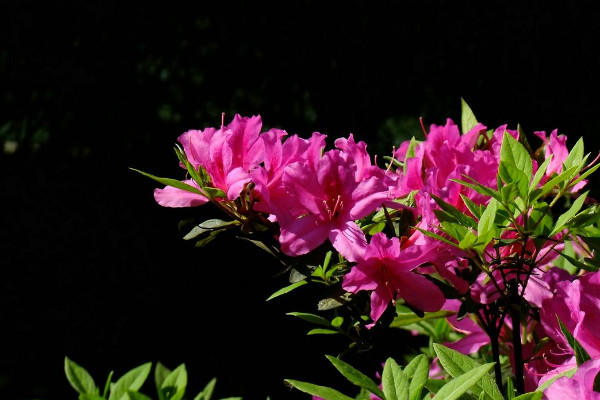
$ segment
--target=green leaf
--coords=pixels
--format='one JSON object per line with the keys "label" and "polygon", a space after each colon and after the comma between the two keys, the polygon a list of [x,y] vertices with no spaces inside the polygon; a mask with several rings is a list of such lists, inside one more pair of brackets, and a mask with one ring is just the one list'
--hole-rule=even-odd
{"label": "green leaf", "polygon": [[130,169],[150,178],[164,185],[173,187],[193,193],[201,195],[208,198],[207,194],[202,192],[202,191],[195,187],[174,179],[168,178],[163,178],[157,177],[148,173],[132,168]]}
{"label": "green leaf", "polygon": [[306,280],[300,280],[302,281],[295,282],[281,289],[280,289],[267,298],[267,301],[271,300],[284,294],[288,293],[293,290],[308,283]]}
{"label": "green leaf", "polygon": [[598,164],[587,170],[582,174],[570,183],[570,186],[574,186],[578,183],[597,170],[600,166],[600,164]]}
{"label": "green leaf", "polygon": [[477,125],[478,122],[472,110],[463,98],[461,96],[461,130],[462,134],[466,134],[468,132]]}
{"label": "green leaf", "polygon": [[[514,190],[504,197],[509,197],[508,201],[514,196],[513,192],[516,192],[519,196],[523,198],[527,198],[528,193],[529,189],[529,184],[531,177],[529,177],[523,172],[516,167],[505,162],[501,161],[499,165],[498,174],[507,185],[514,184]],[[499,188],[503,194],[502,188]]]}
{"label": "green leaf", "polygon": [[328,355],[326,355],[327,358],[342,375],[348,380],[352,383],[356,385],[369,391],[379,397],[384,398],[384,394],[375,382],[361,372],[356,369],[345,362],[335,357]]}
{"label": "green leaf", "polygon": [[207,384],[204,388],[194,399],[195,400],[211,400],[217,380],[216,378],[212,378]]}
{"label": "green leaf", "polygon": [[382,385],[383,391],[386,400],[406,400],[409,396],[409,385],[407,376],[396,362],[392,358],[388,358],[385,363],[382,375]]}
{"label": "green leaf", "polygon": [[446,310],[442,310],[435,312],[425,312],[422,318],[411,311],[407,312],[401,312],[397,311],[397,316],[395,316],[389,327],[396,328],[413,324],[418,322],[435,319],[448,317],[449,316],[455,314],[455,312]]}
{"label": "green leaf", "polygon": [[105,380],[105,385],[103,391],[102,396],[105,400],[108,395],[112,382],[112,378],[114,374],[114,371],[110,371],[108,375],[106,382]]}
{"label": "green leaf", "polygon": [[543,396],[543,392],[533,391],[535,392],[531,392],[523,394],[513,398],[513,400],[541,400]]}
{"label": "green leaf", "polygon": [[152,400],[150,397],[142,393],[136,391],[128,390],[127,391],[127,396],[128,394],[130,400]]}
{"label": "green leaf", "polygon": [[[449,374],[455,378],[464,374],[481,365],[471,358],[457,351],[437,343],[434,343],[433,346],[436,353],[442,366]],[[475,389],[478,392],[482,391],[486,393],[486,399],[495,400],[503,400],[503,396],[494,379],[489,375],[485,374],[482,377],[480,382],[476,382]]]}
{"label": "green leaf", "polygon": [[171,370],[167,368],[163,363],[157,362],[154,373],[154,379],[155,385],[158,395],[159,400],[165,400],[164,394],[162,393],[160,389],[165,379],[171,372]]}
{"label": "green leaf", "polygon": [[571,220],[579,211],[583,205],[589,191],[586,191],[577,198],[566,212],[559,216],[549,236],[554,236],[559,232],[564,229],[569,220]]}
{"label": "green leaf", "polygon": [[521,172],[526,176],[527,184],[531,181],[533,170],[533,166],[530,155],[522,144],[506,131],[505,130],[501,146],[500,155],[500,162]]}
{"label": "green leaf", "polygon": [[352,298],[351,293],[345,293],[345,294],[319,300],[317,307],[319,311],[322,311],[331,309],[336,308],[343,305],[348,303]]}
{"label": "green leaf", "polygon": [[583,137],[580,137],[579,139],[569,152],[565,160],[563,161],[564,169],[568,169],[572,167],[578,167],[579,169],[583,168],[584,148]]}
{"label": "green leaf", "polygon": [[564,324],[560,319],[556,313],[556,317],[559,323],[561,331],[567,340],[570,346],[573,350],[575,354],[576,361],[578,366],[591,359],[591,358],[585,349],[581,345]]}
{"label": "green leaf", "polygon": [[427,382],[429,374],[429,363],[427,358],[424,354],[420,354],[413,359],[404,369],[406,376],[410,379],[409,392],[409,400],[417,400],[421,399],[422,390]]}
{"label": "green leaf", "polygon": [[538,168],[531,182],[529,192],[530,195],[537,187],[541,181],[544,176],[548,166],[553,158],[553,154],[550,154]]}
{"label": "green leaf", "polygon": [[284,382],[301,391],[307,393],[311,395],[320,397],[325,400],[353,400],[352,398],[347,396],[336,390],[328,387],[316,385],[311,383],[288,379],[285,379]]}
{"label": "green leaf", "polygon": [[152,365],[151,361],[137,367],[127,372],[112,386],[108,400],[127,400],[127,391],[129,390],[136,391],[140,389],[149,375]]}
{"label": "green leaf", "polygon": [[543,184],[542,188],[533,190],[530,195],[530,203],[545,195],[558,185],[564,181],[570,178],[571,175],[576,171],[577,167],[572,167],[572,168],[562,172],[562,173],[555,176]]}
{"label": "green leaf", "polygon": [[476,191],[481,194],[489,196],[496,199],[497,201],[501,202],[502,200],[500,193],[488,187],[482,185],[475,180],[468,176],[463,174],[463,177],[472,181],[472,183],[467,181],[456,179],[450,179],[448,180],[453,181],[470,188]]}
{"label": "green leaf", "polygon": [[104,400],[106,399],[98,394],[94,394],[86,393],[84,394],[80,394],[79,396],[79,400]]}
{"label": "green leaf", "polygon": [[442,199],[437,196],[430,194],[430,195],[442,210],[452,217],[457,222],[464,226],[475,228],[476,224],[476,221],[462,212],[452,205],[446,202]]}
{"label": "green leaf", "polygon": [[316,324],[331,328],[333,327],[330,322],[330,321],[320,316],[314,314],[301,312],[289,312],[285,314],[288,315],[295,316],[303,320]]}
{"label": "green leaf", "polygon": [[161,385],[160,391],[163,393],[165,400],[182,400],[187,384],[187,372],[185,366],[185,364],[181,364],[170,373],[164,380]]}
{"label": "green leaf", "polygon": [[558,374],[547,380],[536,389],[536,392],[542,392],[548,388],[553,383],[558,379],[564,376],[572,378],[579,368],[575,367],[574,368],[564,371]]}
{"label": "green leaf", "polygon": [[185,240],[189,240],[197,237],[202,234],[207,232],[211,232],[215,230],[227,229],[233,225],[239,225],[239,221],[226,221],[219,219],[210,219],[201,223],[196,226],[187,234],[182,238]]}
{"label": "green leaf", "polygon": [[466,206],[476,219],[480,219],[482,213],[485,208],[484,206],[476,204],[469,198],[461,193],[459,194]]}
{"label": "green leaf", "polygon": [[80,394],[98,394],[98,389],[93,379],[89,373],[82,367],[67,357],[65,357],[64,362],[64,368],[66,377],[71,386]]}
{"label": "green leaf", "polygon": [[444,237],[430,231],[421,228],[416,226],[412,227],[419,231],[427,236],[441,241],[445,243],[454,247],[458,247],[458,245]]}
{"label": "green leaf", "polygon": [[[479,366],[451,380],[446,384],[436,393],[435,398],[437,400],[455,400],[460,398],[461,396],[475,386],[477,395],[479,394],[480,390],[478,387],[477,382],[481,380],[484,376],[489,376],[488,371],[493,367],[494,363],[488,363]],[[503,399],[501,396],[499,400]]]}
{"label": "green leaf", "polygon": [[307,335],[326,334],[326,335],[337,334],[339,333],[339,331],[330,329],[320,328],[316,328],[311,330],[307,333]]}

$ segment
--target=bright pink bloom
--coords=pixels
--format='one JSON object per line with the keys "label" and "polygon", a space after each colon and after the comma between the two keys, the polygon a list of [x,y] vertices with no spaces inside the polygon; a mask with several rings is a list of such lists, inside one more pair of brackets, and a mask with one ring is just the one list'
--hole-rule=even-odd
{"label": "bright pink bloom", "polygon": [[596,358],[588,361],[579,366],[577,371],[572,378],[566,377],[561,377],[551,384],[544,392],[543,400],[564,400],[568,399],[587,400],[600,400],[600,393],[594,390],[594,382],[600,370],[600,358]]}
{"label": "bright pink bloom", "polygon": [[411,244],[405,247],[400,245],[400,241],[396,237],[389,239],[382,233],[376,233],[357,260],[357,264],[344,276],[343,287],[347,291],[355,293],[361,290],[371,291],[371,317],[374,324],[381,316],[387,307],[399,297],[404,299],[407,303],[423,311],[431,312],[439,310],[445,301],[444,295],[436,285],[421,275],[417,274],[413,270],[428,260],[428,249]]}
{"label": "bright pink bloom", "polygon": [[375,177],[371,177],[360,180],[356,179],[358,169],[353,159],[337,148],[327,152],[315,162],[311,160],[292,163],[286,166],[282,178],[282,184],[287,196],[281,196],[278,200],[285,203],[276,205],[277,210],[288,209],[287,213],[276,215],[281,231],[279,239],[283,253],[294,256],[305,254],[314,249],[329,239],[335,248],[350,261],[354,261],[358,252],[366,245],[366,238],[355,221],[364,217],[373,212],[390,198],[388,187],[383,181]]}
{"label": "bright pink bloom", "polygon": [[565,347],[569,347],[557,321],[557,316],[592,358],[600,357],[600,313],[600,272],[588,272],[571,281],[567,280],[559,282],[555,285],[555,296],[543,300],[540,312],[541,321],[548,335],[558,343],[563,343]]}
{"label": "bright pink bloom", "polygon": [[[563,170],[563,163],[566,159],[568,157],[569,151],[566,145],[567,138],[564,134],[558,135],[557,132],[557,128],[551,132],[549,139],[546,135],[546,131],[537,131],[533,133],[543,141],[543,145],[542,147],[545,159],[552,158],[544,175],[544,177],[539,184],[543,184],[554,174],[560,174]],[[577,192],[587,184],[588,180],[583,180],[573,187],[573,192]]]}
{"label": "bright pink bloom", "polygon": [[[236,114],[231,122],[217,130],[211,127],[203,130],[190,130],[181,135],[178,139],[190,164],[196,169],[203,167],[210,177],[210,186],[225,191],[228,200],[233,200],[239,196],[245,184],[251,181],[250,172],[256,168],[263,160],[264,152],[264,146],[259,136],[262,125],[261,116],[245,117]],[[197,196],[192,196],[181,190],[168,187],[164,189],[157,189],[155,197],[159,204],[171,207],[178,207],[193,206],[203,204]],[[182,197],[176,200],[177,195]]]}
{"label": "bright pink bloom", "polygon": [[[206,196],[169,186],[162,189],[154,189],[154,198],[158,204],[164,207],[171,207],[175,208],[186,207],[192,207],[199,206],[208,202],[208,198]],[[185,180],[184,183],[194,187],[199,190],[201,190],[195,181],[191,180]]]}

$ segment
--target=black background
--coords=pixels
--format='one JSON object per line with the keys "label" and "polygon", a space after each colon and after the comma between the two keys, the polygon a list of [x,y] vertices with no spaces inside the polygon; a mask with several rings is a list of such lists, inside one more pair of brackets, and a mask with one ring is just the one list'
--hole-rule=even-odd
{"label": "black background", "polygon": [[[316,312],[316,299],[309,291],[266,302],[266,297],[287,283],[276,262],[247,243],[223,237],[202,250],[183,240],[177,222],[191,216],[201,219],[216,215],[210,207],[186,210],[161,208],[153,201],[154,182],[128,169],[137,168],[160,176],[182,178],[173,149],[177,136],[187,130],[219,125],[224,111],[226,123],[236,114],[262,116],[265,129],[275,126],[308,138],[314,130],[328,135],[328,143],[350,133],[367,142],[371,154],[387,155],[399,139],[421,134],[418,122],[443,124],[448,116],[459,123],[461,96],[469,103],[479,121],[489,127],[522,125],[526,132],[557,129],[569,137],[568,146],[583,136],[587,152],[598,153],[597,126],[600,58],[596,9],[593,1],[552,3],[539,1],[519,2],[416,1],[332,2],[307,0],[272,4],[247,1],[137,4],[133,2],[64,2],[0,1],[0,144],[5,149],[0,154],[0,399],[16,400],[77,398],[64,377],[63,362],[65,355],[87,368],[101,386],[112,369],[117,376],[146,361],[161,362],[171,369],[185,362],[190,381],[188,395],[190,399],[213,377],[218,377],[216,398],[241,395],[246,399],[299,399],[308,397],[283,385],[284,378],[329,384],[353,394],[323,355],[341,352],[348,343],[337,337],[305,336],[311,325],[284,314],[291,311]],[[383,335],[373,351],[348,360],[363,363],[368,374],[389,355],[400,357],[410,340],[403,332]],[[151,385],[145,393],[156,397]]]}

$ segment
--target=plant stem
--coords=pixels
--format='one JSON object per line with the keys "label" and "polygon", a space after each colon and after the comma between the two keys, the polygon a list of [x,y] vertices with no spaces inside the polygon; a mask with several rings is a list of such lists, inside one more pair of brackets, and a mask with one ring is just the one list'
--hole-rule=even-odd
{"label": "plant stem", "polygon": [[517,305],[513,303],[511,309],[511,315],[513,331],[512,338],[513,344],[515,379],[515,388],[518,394],[522,394],[525,393],[524,386],[524,379],[523,360],[521,338],[521,324],[520,311]]}

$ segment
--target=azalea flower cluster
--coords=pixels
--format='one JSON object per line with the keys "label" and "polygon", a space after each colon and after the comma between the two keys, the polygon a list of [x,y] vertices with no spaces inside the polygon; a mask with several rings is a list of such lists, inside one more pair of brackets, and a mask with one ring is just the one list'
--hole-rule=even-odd
{"label": "azalea flower cluster", "polygon": [[[402,303],[421,316],[446,310],[445,319],[461,338],[444,344],[464,354],[475,354],[491,347],[497,361],[502,353],[512,360],[512,373],[523,380],[522,393],[535,390],[548,381],[557,379],[544,390],[545,398],[600,398],[592,387],[600,366],[600,276],[596,270],[594,235],[598,220],[595,201],[586,195],[587,176],[598,166],[584,165],[583,147],[568,151],[565,136],[555,131],[534,133],[541,143],[534,152],[522,131],[504,125],[491,129],[473,119],[463,119],[462,129],[448,118],[443,126],[434,124],[423,130],[424,140],[412,139],[399,144],[381,166],[367,153],[367,143],[355,140],[353,135],[335,139],[330,149],[325,135],[315,131],[308,139],[276,128],[263,131],[261,117],[236,115],[227,125],[187,131],[178,138],[177,154],[182,168],[187,171],[187,179],[179,180],[152,177],[165,185],[154,192],[155,200],[164,207],[196,207],[210,202],[227,214],[243,234],[259,233],[289,261],[328,248],[337,255],[341,288],[350,295],[369,294],[369,321],[363,322],[368,330],[380,323],[385,312]],[[571,212],[557,219],[552,216],[559,200],[572,205]],[[429,374],[433,378],[444,372],[434,360]],[[212,232],[211,226],[200,225],[200,233]],[[503,373],[497,365],[496,378]]]}

